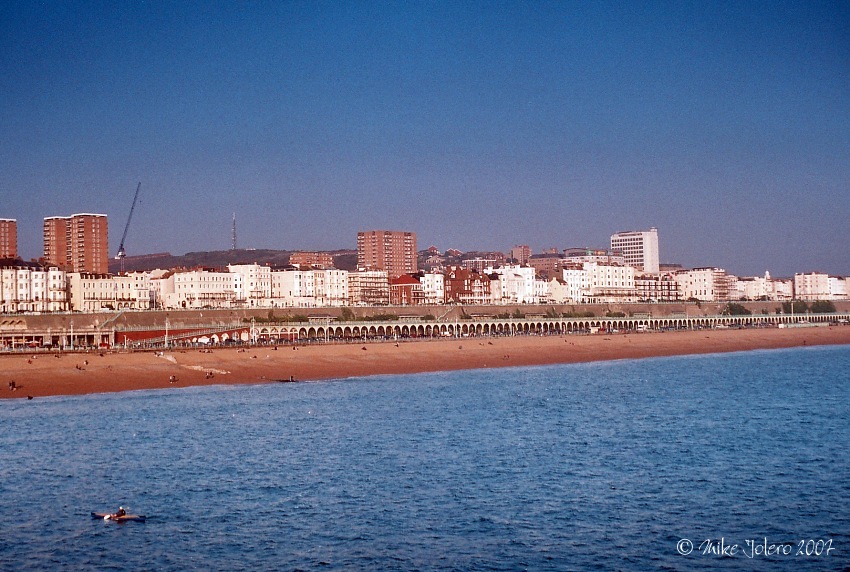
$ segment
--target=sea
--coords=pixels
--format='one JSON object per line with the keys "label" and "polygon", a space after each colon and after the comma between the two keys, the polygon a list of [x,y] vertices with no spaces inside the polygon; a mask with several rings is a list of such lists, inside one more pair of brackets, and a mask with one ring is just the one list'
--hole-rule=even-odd
{"label": "sea", "polygon": [[[317,382],[183,388],[0,401],[0,570],[508,570],[850,570],[850,345],[562,365],[355,378]],[[92,518],[91,511],[112,512],[122,505],[147,522],[118,523]]]}

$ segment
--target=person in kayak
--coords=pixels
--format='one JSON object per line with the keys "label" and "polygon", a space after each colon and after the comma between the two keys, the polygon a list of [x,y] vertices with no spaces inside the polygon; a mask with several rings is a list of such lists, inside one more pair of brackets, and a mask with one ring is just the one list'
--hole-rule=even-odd
{"label": "person in kayak", "polygon": [[126,511],[123,507],[119,507],[118,511],[112,515],[111,516],[112,519],[117,519],[122,517],[126,515]]}

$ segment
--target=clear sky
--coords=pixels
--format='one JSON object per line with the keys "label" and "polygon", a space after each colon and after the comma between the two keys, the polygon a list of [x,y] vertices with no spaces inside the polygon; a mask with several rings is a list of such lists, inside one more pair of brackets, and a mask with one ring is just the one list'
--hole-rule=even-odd
{"label": "clear sky", "polygon": [[126,243],[127,254],[229,249],[232,214],[236,212],[239,247],[319,250],[356,247],[357,230],[384,229],[416,231],[420,248],[506,251],[515,244],[529,244],[536,253],[547,247],[608,246],[613,231],[659,228],[661,260],[692,266],[720,266],[740,275],[818,270],[850,275],[850,2],[740,2],[727,2],[231,2],[104,1],[4,2],[0,8],[0,218],[18,219],[20,252],[25,259],[41,255],[43,217],[93,211],[109,215],[111,251],[116,252],[137,183],[143,186]]}

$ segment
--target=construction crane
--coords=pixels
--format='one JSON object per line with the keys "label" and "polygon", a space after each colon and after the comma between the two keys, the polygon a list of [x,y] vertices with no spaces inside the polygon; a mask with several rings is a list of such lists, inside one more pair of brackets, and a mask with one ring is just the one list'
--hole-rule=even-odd
{"label": "construction crane", "polygon": [[116,259],[121,261],[120,270],[123,274],[124,270],[124,258],[126,257],[126,253],[124,243],[138,198],[141,182],[139,182],[136,190],[134,196],[127,222],[126,223],[118,251],[115,258]]}

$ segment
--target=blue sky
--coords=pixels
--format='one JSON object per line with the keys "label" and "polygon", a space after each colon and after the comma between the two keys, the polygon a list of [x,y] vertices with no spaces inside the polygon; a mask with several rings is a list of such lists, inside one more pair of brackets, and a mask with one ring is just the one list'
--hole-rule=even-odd
{"label": "blue sky", "polygon": [[26,259],[40,255],[43,217],[95,211],[109,215],[111,249],[117,250],[136,184],[143,186],[126,243],[127,254],[229,249],[232,214],[236,212],[240,247],[320,250],[356,247],[356,231],[383,228],[416,231],[420,248],[505,251],[515,244],[529,244],[536,253],[547,247],[606,246],[613,231],[658,227],[662,260],[692,266],[716,265],[741,275],[818,270],[850,275],[850,4],[841,2],[8,2],[0,6],[0,217],[18,219],[20,252]]}

